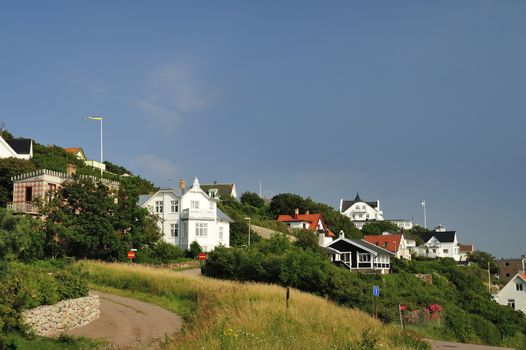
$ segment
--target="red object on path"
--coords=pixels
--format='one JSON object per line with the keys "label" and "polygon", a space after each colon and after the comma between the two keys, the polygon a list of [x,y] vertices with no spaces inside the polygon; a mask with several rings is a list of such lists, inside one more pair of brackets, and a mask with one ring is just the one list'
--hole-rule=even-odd
{"label": "red object on path", "polygon": [[133,260],[135,257],[135,252],[133,251],[129,251],[128,254],[128,258]]}
{"label": "red object on path", "polygon": [[199,252],[198,258],[200,261],[204,261],[206,258],[206,253],[202,252],[200,254]]}

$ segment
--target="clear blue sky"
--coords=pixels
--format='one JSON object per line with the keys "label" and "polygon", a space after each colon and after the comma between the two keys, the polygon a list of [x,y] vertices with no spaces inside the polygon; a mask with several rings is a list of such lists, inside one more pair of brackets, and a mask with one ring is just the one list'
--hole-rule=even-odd
{"label": "clear blue sky", "polygon": [[366,200],[380,199],[386,218],[412,218],[422,224],[421,199],[428,203],[428,225],[442,224],[458,232],[460,240],[502,258],[526,253],[525,241],[526,79],[526,2],[522,1],[244,1],[235,2],[117,1],[31,1],[4,3],[0,11],[0,120],[16,136],[32,137],[41,143],[83,148],[89,158],[99,159],[98,123],[82,119],[89,114],[104,115],[105,159],[125,166],[163,186],[177,183],[178,179],[235,182],[239,192],[257,191],[261,179],[265,196],[286,192],[298,193],[337,207],[341,198],[353,198],[357,191]]}

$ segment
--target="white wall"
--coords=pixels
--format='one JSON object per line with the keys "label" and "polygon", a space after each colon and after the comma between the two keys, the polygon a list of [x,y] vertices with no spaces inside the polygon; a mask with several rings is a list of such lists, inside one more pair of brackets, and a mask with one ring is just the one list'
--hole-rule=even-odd
{"label": "white wall", "polygon": [[[517,274],[513,279],[508,282],[497,294],[495,299],[499,304],[504,305],[508,305],[508,299],[514,299],[515,303],[515,310],[519,310],[526,314],[526,283]],[[522,290],[517,290],[517,284],[522,285]]]}

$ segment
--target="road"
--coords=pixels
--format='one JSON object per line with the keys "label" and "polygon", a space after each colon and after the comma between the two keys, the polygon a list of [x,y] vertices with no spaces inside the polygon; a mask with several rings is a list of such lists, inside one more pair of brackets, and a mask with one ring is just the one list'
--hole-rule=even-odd
{"label": "road", "polygon": [[112,343],[111,349],[148,349],[157,348],[156,341],[164,339],[165,335],[169,336],[179,331],[182,325],[182,321],[181,317],[157,306],[136,300],[97,291],[93,293],[99,295],[101,303],[101,314],[100,318],[85,326],[74,329],[67,332],[68,335],[89,337],[106,339]]}
{"label": "road", "polygon": [[497,347],[477,345],[469,344],[457,343],[441,341],[429,340],[432,345],[432,349],[437,350],[456,350],[454,349],[463,350],[510,350],[510,348]]}

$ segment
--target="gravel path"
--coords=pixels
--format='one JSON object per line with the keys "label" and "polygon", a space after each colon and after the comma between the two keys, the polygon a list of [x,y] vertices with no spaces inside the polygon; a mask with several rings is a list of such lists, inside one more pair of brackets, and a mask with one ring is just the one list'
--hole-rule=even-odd
{"label": "gravel path", "polygon": [[182,325],[182,321],[181,317],[166,310],[158,306],[133,299],[96,291],[93,293],[99,295],[101,303],[101,314],[100,318],[85,326],[71,330],[67,334],[75,336],[84,336],[94,338],[103,338],[109,340],[113,345],[110,349],[156,349],[156,341],[164,339],[165,335],[169,336],[179,331]]}
{"label": "gravel path", "polygon": [[513,350],[508,348],[488,346],[457,343],[441,341],[429,340],[432,345],[432,349],[437,350],[456,350],[454,349],[461,350]]}

